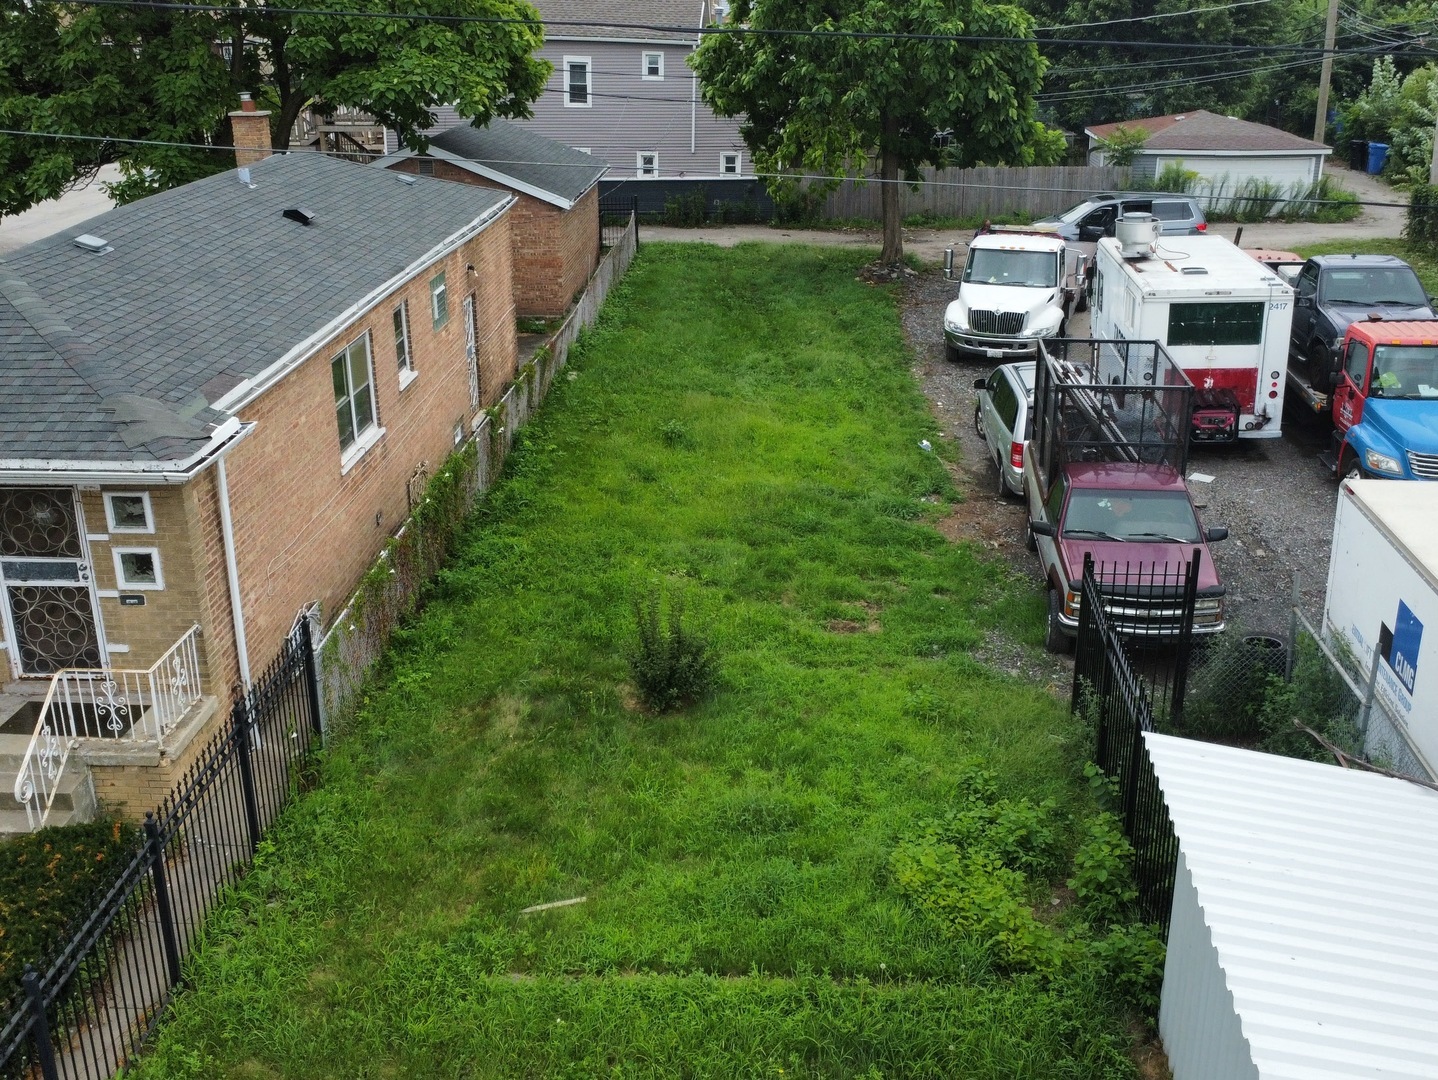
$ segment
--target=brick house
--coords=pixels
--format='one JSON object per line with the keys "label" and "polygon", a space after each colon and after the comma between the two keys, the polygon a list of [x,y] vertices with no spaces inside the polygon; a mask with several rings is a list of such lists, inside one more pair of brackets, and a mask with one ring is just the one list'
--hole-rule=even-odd
{"label": "brick house", "polygon": [[[508,388],[516,371],[510,227],[515,197],[500,190],[395,174],[311,153],[267,157],[267,117],[251,108],[235,115],[236,140],[253,163],[114,210],[8,255],[0,264],[0,775],[18,791],[34,774],[39,700],[48,690],[90,697],[67,718],[71,784],[88,783],[98,799],[133,814],[154,805],[193,758],[241,688],[277,653],[303,604],[318,600],[323,618],[332,619],[406,513],[423,477],[438,466]],[[0,829],[13,826],[17,805],[6,798]]]}
{"label": "brick house", "polygon": [[558,318],[583,288],[598,262],[600,250],[598,182],[608,167],[604,161],[514,124],[495,119],[486,128],[467,125],[446,129],[434,135],[425,153],[403,149],[374,163],[383,168],[507,191],[518,199],[510,214],[513,249],[515,311],[519,317]]}

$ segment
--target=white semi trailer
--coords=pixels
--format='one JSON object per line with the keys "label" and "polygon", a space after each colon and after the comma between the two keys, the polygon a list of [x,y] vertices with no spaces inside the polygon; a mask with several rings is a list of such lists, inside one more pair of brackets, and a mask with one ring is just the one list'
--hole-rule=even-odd
{"label": "white semi trailer", "polygon": [[[1322,632],[1336,651],[1349,653],[1354,673],[1372,677],[1375,698],[1428,768],[1438,763],[1438,486],[1375,479],[1354,479],[1341,482],[1335,519]],[[1370,725],[1368,747],[1381,732]]]}

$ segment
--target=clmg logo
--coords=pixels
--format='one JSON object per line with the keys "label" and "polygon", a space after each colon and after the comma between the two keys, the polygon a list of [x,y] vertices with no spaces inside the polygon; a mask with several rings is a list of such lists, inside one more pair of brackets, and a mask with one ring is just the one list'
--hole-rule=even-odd
{"label": "clmg logo", "polygon": [[1413,692],[1423,628],[1422,624],[1406,605],[1400,600],[1394,626],[1391,631],[1385,626],[1380,637],[1380,644],[1384,645],[1382,652],[1389,665],[1409,694]]}

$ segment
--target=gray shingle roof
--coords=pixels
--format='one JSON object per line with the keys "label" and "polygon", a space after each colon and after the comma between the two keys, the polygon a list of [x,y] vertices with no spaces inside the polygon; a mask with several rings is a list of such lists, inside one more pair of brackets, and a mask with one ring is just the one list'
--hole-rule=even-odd
{"label": "gray shingle roof", "polygon": [[1148,150],[1243,151],[1264,152],[1321,151],[1327,149],[1325,145],[1270,126],[1221,115],[1200,109],[1187,112],[1093,126],[1085,128],[1087,135],[1106,140],[1120,125],[1130,130],[1142,128],[1149,133],[1144,148]]}
{"label": "gray shingle roof", "polygon": [[[535,5],[546,24],[545,37],[549,39],[639,40],[672,40],[695,41],[700,24],[701,0],[535,0]],[[635,25],[668,28],[663,30],[634,30]],[[599,25],[565,26],[565,22],[581,22]]]}
{"label": "gray shingle roof", "polygon": [[528,186],[550,193],[571,204],[592,187],[607,169],[607,162],[515,124],[493,119],[488,127],[463,126],[443,130],[430,140],[433,146]]}
{"label": "gray shingle roof", "polygon": [[[257,375],[384,283],[508,198],[503,192],[423,178],[407,185],[390,173],[311,153],[273,156],[251,167],[253,189],[241,184],[232,170],[123,206],[14,252],[0,262],[0,461],[160,462],[182,460],[203,448],[211,429],[227,417],[208,406],[244,379]],[[104,238],[114,249],[100,255],[74,246],[73,237],[86,233]],[[285,218],[281,212],[300,205],[316,214],[309,227]]]}

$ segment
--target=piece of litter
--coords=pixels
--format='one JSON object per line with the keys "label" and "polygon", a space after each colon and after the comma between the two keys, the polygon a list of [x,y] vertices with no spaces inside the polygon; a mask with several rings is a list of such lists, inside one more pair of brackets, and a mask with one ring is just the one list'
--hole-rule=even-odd
{"label": "piece of litter", "polygon": [[587,896],[581,896],[573,898],[535,905],[521,910],[520,915],[526,915],[541,912],[548,910],[579,904],[587,901]]}
{"label": "piece of litter", "polygon": [[920,448],[926,452],[932,452],[932,447],[929,441],[925,439],[920,441],[919,444]]}
{"label": "piece of litter", "polygon": [[1188,475],[1188,480],[1200,483],[1211,483],[1217,478],[1209,474],[1195,472]]}

